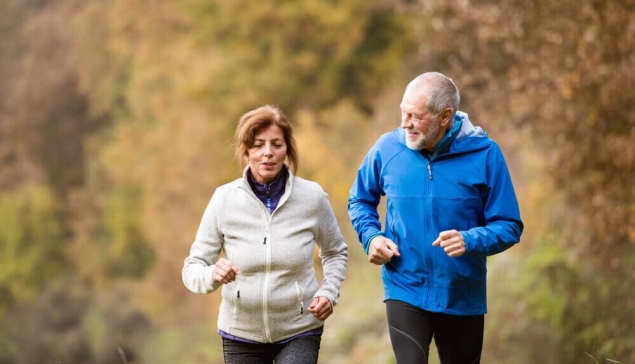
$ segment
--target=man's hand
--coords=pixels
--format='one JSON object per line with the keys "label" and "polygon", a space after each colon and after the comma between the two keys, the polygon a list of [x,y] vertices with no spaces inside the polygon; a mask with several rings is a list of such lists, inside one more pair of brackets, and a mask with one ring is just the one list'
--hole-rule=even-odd
{"label": "man's hand", "polygon": [[314,297],[312,302],[308,308],[308,311],[314,315],[317,318],[322,321],[326,320],[332,313],[333,311],[330,300],[325,297]]}
{"label": "man's hand", "polygon": [[237,275],[240,274],[240,270],[234,266],[232,262],[224,258],[220,258],[216,264],[213,270],[212,277],[213,281],[220,282],[224,284],[230,283],[235,280]]}
{"label": "man's hand", "polygon": [[462,255],[466,252],[465,247],[465,243],[463,235],[456,230],[447,230],[440,233],[438,237],[432,244],[434,246],[438,246],[442,247],[447,255],[451,257],[458,257]]}
{"label": "man's hand", "polygon": [[379,235],[371,240],[368,252],[368,258],[369,262],[377,265],[381,265],[386,263],[390,261],[393,256],[400,256],[399,250],[397,245],[391,240],[383,236]]}

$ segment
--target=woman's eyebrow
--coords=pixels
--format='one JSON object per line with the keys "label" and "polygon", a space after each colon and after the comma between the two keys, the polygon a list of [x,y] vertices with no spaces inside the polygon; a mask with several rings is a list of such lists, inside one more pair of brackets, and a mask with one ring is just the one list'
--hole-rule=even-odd
{"label": "woman's eyebrow", "polygon": [[[261,138],[255,138],[254,141],[254,143],[258,141],[259,142],[263,142],[267,141],[267,139]],[[275,138],[269,140],[273,142],[277,141],[281,141],[285,139],[278,137]]]}

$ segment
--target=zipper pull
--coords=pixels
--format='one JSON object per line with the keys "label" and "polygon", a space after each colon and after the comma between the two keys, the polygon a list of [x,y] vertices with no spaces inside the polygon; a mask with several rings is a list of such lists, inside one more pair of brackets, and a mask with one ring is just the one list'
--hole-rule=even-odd
{"label": "zipper pull", "polygon": [[240,298],[240,292],[238,289],[237,294],[237,298]]}
{"label": "zipper pull", "polygon": [[428,161],[427,167],[429,175],[429,179],[432,180],[433,180],[432,174],[431,161]]}
{"label": "zipper pull", "polygon": [[264,237],[263,245],[266,245],[266,237]]}

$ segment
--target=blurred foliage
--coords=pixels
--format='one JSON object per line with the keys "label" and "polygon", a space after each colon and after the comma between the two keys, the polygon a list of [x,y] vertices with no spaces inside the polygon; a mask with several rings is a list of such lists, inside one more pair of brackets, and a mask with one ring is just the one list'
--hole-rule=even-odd
{"label": "blurred foliage", "polygon": [[130,363],[138,362],[139,349],[143,344],[151,327],[147,318],[129,305],[128,294],[115,290],[109,292],[107,297],[97,292],[92,292],[79,282],[67,279],[52,280],[35,301],[25,305],[14,307],[4,321],[0,334],[3,344],[0,353],[0,362],[22,364],[54,362],[57,357],[61,362],[107,364],[122,364],[122,356]]}
{"label": "blurred foliage", "polygon": [[146,270],[150,267],[153,260],[153,252],[146,246],[143,235],[138,224],[139,208],[139,191],[135,189],[123,189],[123,191],[117,191],[111,195],[106,207],[104,219],[106,234],[105,238],[110,242],[107,253],[104,257],[108,263],[107,271],[111,277],[116,277],[121,275],[136,278],[141,278]]}
{"label": "blurred foliage", "polygon": [[293,123],[300,153],[299,175],[319,182],[327,192],[351,251],[350,267],[334,317],[328,321],[319,362],[394,363],[385,325],[378,268],[367,263],[348,221],[346,203],[350,183],[365,152],[380,134],[398,126],[398,107],[405,82],[425,70],[438,70],[452,77],[462,91],[462,109],[500,143],[510,165],[526,225],[522,244],[490,261],[490,307],[483,358],[489,363],[590,363],[594,360],[635,361],[635,344],[631,333],[635,320],[635,144],[635,87],[635,31],[634,0],[531,1],[499,0],[443,1],[391,0],[213,1],[71,0],[0,0],[0,185],[0,323],[0,363],[52,362],[58,356],[73,362],[120,363],[122,351],[128,362],[221,362],[220,343],[214,330],[219,295],[195,296],[184,290],[179,273],[204,209],[216,187],[239,176],[242,168],[232,157],[231,137],[238,117],[248,109],[270,102],[283,108]]}
{"label": "blurred foliage", "polygon": [[249,108],[272,101],[289,111],[299,106],[319,109],[336,103],[343,98],[351,99],[361,110],[372,111],[370,103],[401,64],[401,56],[416,44],[408,31],[409,15],[393,11],[399,2],[356,0],[337,2],[325,0],[291,1],[285,0],[254,2],[243,0],[229,2],[188,0],[188,9],[193,19],[192,24],[197,47],[209,53],[211,63],[200,92],[205,99],[223,98],[227,102],[235,102]]}
{"label": "blurred foliage", "polygon": [[49,280],[57,276],[64,271],[64,264],[65,258],[63,250],[66,241],[60,216],[61,210],[59,203],[46,186],[36,185],[24,185],[17,191],[4,191],[0,195],[0,254],[2,265],[0,272],[0,291],[2,299],[0,303],[0,317],[4,316],[6,309],[13,304],[19,304],[35,297],[38,290],[45,286]]}

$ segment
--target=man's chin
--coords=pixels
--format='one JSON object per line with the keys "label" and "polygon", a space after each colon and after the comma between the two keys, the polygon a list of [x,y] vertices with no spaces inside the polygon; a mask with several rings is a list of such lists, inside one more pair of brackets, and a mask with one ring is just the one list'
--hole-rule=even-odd
{"label": "man's chin", "polygon": [[421,145],[422,144],[420,140],[414,141],[406,140],[406,146],[410,149],[416,151],[418,151],[423,148]]}

